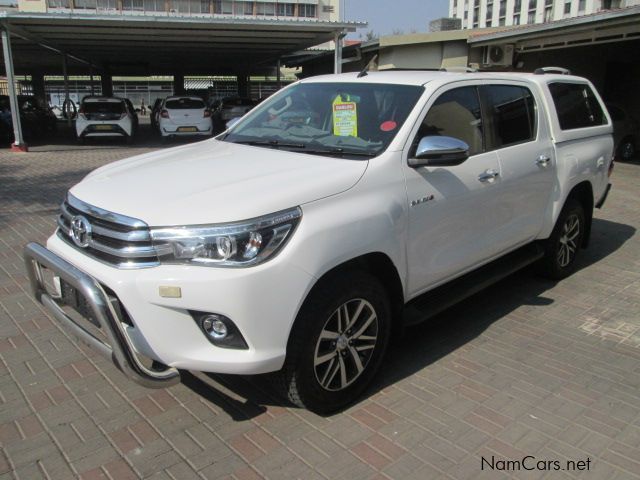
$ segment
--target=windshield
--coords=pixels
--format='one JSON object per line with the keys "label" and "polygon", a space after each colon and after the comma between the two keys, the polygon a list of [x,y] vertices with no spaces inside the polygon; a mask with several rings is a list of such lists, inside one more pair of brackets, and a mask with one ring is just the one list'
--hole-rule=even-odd
{"label": "windshield", "polygon": [[223,137],[224,141],[291,150],[314,154],[373,157],[383,152],[392,141],[423,92],[423,87],[417,86],[359,83],[299,83],[268,99]]}
{"label": "windshield", "polygon": [[205,108],[204,102],[200,99],[188,98],[181,98],[177,99],[171,99],[166,101],[165,107],[168,109],[201,109]]}

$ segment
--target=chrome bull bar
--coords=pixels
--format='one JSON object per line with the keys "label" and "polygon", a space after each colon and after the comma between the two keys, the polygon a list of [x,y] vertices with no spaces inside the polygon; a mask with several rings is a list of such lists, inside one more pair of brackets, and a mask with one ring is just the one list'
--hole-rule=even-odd
{"label": "chrome bull bar", "polygon": [[[50,313],[80,341],[111,360],[128,378],[143,386],[150,388],[163,388],[180,382],[180,372],[171,366],[159,371],[147,367],[141,363],[129,338],[104,290],[96,280],[38,243],[29,243],[24,250],[24,258],[33,293],[36,299],[45,306]],[[108,344],[96,337],[65,313],[59,302],[61,298],[51,294],[46,288],[42,269],[44,267],[50,270],[84,296],[94,317],[107,337]]]}

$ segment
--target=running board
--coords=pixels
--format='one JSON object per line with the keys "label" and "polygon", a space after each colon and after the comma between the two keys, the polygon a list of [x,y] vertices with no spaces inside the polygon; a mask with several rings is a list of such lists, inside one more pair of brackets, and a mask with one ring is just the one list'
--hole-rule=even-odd
{"label": "running board", "polygon": [[544,256],[544,251],[540,243],[531,243],[463,276],[425,293],[406,304],[403,313],[403,322],[405,326],[416,325],[429,319],[452,306],[538,260]]}

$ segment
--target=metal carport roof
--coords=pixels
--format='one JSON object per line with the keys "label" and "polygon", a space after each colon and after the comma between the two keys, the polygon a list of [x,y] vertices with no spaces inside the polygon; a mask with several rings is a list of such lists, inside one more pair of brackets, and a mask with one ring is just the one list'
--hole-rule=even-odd
{"label": "metal carport roof", "polygon": [[16,74],[28,74],[32,71],[44,71],[48,74],[62,74],[62,61],[59,55],[46,55],[43,46],[69,55],[69,74],[87,73],[87,63],[92,63],[97,74],[103,69],[114,75],[158,75],[182,72],[189,75],[234,73],[240,70],[258,74],[261,69],[272,68],[281,56],[332,40],[340,33],[355,30],[367,23],[353,22],[332,22],[313,20],[292,20],[237,17],[120,15],[105,14],[27,13],[0,12],[0,24],[11,32],[14,65]]}

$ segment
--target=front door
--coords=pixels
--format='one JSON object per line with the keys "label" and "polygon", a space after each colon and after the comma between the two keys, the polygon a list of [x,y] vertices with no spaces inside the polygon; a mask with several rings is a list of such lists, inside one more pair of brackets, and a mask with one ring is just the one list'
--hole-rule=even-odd
{"label": "front door", "polygon": [[[500,190],[501,178],[499,161],[495,151],[485,153],[484,142],[484,132],[478,87],[473,85],[452,88],[446,87],[437,92],[419,126],[413,131],[412,144],[405,156],[404,167],[409,207],[409,232],[407,246],[408,270],[409,274],[408,285],[409,295],[414,296],[472,268],[495,254],[496,231],[500,230],[502,219],[500,215]],[[444,135],[462,140],[470,146],[470,157],[460,165],[449,167],[426,167],[410,168],[406,160],[415,153],[415,146],[423,136]]]}

